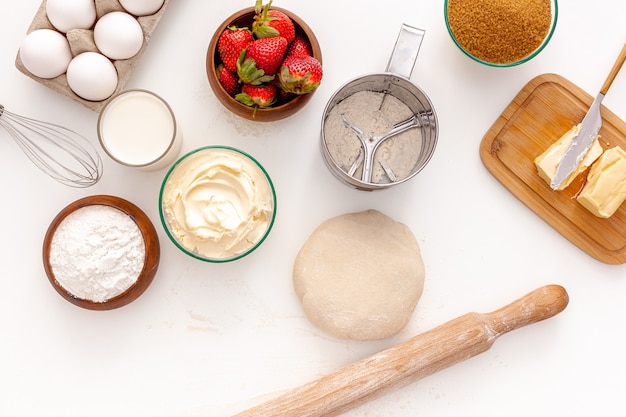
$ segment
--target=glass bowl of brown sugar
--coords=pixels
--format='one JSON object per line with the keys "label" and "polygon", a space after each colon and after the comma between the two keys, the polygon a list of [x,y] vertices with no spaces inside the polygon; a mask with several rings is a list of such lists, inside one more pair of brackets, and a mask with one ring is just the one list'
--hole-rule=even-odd
{"label": "glass bowl of brown sugar", "polygon": [[444,0],[444,13],[447,29],[452,39],[462,52],[477,62],[494,67],[509,67],[527,62],[539,54],[549,42],[556,28],[558,13],[557,0]]}

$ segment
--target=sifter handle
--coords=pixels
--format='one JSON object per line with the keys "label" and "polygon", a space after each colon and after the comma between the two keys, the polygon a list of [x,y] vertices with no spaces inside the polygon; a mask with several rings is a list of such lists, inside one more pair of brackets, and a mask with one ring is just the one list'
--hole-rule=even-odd
{"label": "sifter handle", "polygon": [[410,78],[425,34],[424,30],[410,26],[406,24],[402,24],[395,44],[387,66],[386,71],[395,74]]}

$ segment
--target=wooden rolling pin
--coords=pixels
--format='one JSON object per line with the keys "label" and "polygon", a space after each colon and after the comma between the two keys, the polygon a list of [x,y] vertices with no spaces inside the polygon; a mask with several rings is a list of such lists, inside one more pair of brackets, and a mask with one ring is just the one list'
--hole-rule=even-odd
{"label": "wooden rolling pin", "polygon": [[557,285],[549,285],[540,288],[496,311],[487,314],[471,313],[466,314],[385,350],[340,369],[315,381],[289,391],[267,402],[240,413],[233,417],[329,417],[336,416],[385,392],[427,376],[488,350],[499,336],[516,329],[551,317],[559,313],[567,306],[569,299],[566,289]]}

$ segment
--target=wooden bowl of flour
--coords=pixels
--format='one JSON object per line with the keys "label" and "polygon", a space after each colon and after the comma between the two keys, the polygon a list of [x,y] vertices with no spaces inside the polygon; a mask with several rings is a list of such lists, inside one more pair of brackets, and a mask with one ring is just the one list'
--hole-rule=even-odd
{"label": "wooden bowl of flour", "polygon": [[62,297],[73,304],[89,310],[109,310],[125,306],[142,295],[152,282],[157,271],[160,259],[160,246],[157,233],[151,221],[141,209],[132,203],[119,197],[104,195],[94,195],[77,200],[62,209],[52,221],[45,235],[42,250],[44,269],[51,284]]}

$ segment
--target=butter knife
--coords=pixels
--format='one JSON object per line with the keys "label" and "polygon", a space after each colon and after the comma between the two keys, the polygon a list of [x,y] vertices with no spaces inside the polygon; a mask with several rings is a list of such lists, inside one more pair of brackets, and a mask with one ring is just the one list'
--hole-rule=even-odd
{"label": "butter knife", "polygon": [[626,43],[622,49],[608,76],[581,123],[581,128],[578,134],[572,141],[559,164],[550,185],[552,189],[557,189],[569,176],[575,170],[590,148],[602,125],[601,106],[602,101],[626,59]]}

